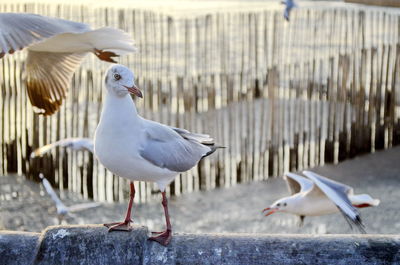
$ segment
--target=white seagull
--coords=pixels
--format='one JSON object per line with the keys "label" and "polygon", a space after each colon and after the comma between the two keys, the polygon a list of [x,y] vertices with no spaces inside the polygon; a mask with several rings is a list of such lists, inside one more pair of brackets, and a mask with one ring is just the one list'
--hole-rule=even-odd
{"label": "white seagull", "polygon": [[34,158],[42,155],[48,152],[52,149],[57,147],[61,147],[70,148],[75,151],[79,151],[84,150],[89,151],[93,153],[94,151],[94,144],[92,139],[90,138],[66,138],[43,146],[36,149],[31,153],[30,158]]}
{"label": "white seagull", "polygon": [[93,30],[86,24],[61,19],[26,13],[0,13],[0,58],[7,54],[11,54],[24,48],[28,50],[25,69],[27,90],[32,105],[36,107],[39,113],[49,115],[57,111],[66,95],[74,72],[88,52],[92,52],[101,60],[109,62],[115,62],[112,58],[128,52],[136,51],[131,37],[121,30],[113,28],[106,27]]}
{"label": "white seagull", "polygon": [[301,224],[306,216],[318,216],[341,212],[350,225],[353,223],[364,233],[363,225],[356,207],[360,208],[380,205],[379,199],[373,199],[369,194],[363,194],[355,195],[351,187],[319,175],[310,171],[303,171],[303,173],[308,179],[296,174],[290,173],[285,173],[285,179],[292,196],[285,197],[276,201],[269,207],[264,209],[263,212],[267,212],[264,216],[268,216],[278,211],[290,213],[300,216]]}
{"label": "white seagull", "polygon": [[123,65],[113,65],[107,71],[105,81],[107,92],[99,123],[95,133],[95,153],[100,163],[115,174],[130,180],[130,199],[124,222],[105,224],[110,231],[115,230],[130,231],[131,209],[135,191],[133,180],[156,182],[162,193],[162,204],[164,208],[166,223],[166,230],[148,239],[156,241],[163,245],[168,245],[172,237],[172,233],[168,210],[165,188],[179,173],[184,172],[192,168],[203,158],[214,152],[218,147],[208,135],[192,133],[186,130],[167,126],[150,120],[145,119],[138,115],[134,102],[129,94],[133,94],[142,98],[142,92],[136,87],[133,73]]}
{"label": "white seagull", "polygon": [[284,13],[284,17],[288,22],[289,20],[291,10],[295,7],[297,7],[297,4],[293,1],[295,0],[287,0],[280,2],[285,5]]}
{"label": "white seagull", "polygon": [[39,176],[46,191],[48,193],[55,204],[57,212],[57,216],[60,224],[67,214],[74,212],[77,212],[82,211],[88,209],[97,207],[101,205],[101,203],[94,202],[77,204],[70,206],[66,206],[59,198],[49,182],[44,176],[41,172]]}

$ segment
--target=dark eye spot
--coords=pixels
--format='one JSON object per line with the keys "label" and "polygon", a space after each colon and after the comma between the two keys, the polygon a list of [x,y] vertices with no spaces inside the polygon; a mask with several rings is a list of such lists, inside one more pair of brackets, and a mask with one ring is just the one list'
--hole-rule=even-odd
{"label": "dark eye spot", "polygon": [[284,203],[283,206],[286,206],[287,204],[288,203]]}
{"label": "dark eye spot", "polygon": [[279,208],[280,204],[280,203],[278,203],[277,205]]}
{"label": "dark eye spot", "polygon": [[113,76],[116,81],[120,80],[121,78],[122,77],[118,74],[114,74],[114,76]]}

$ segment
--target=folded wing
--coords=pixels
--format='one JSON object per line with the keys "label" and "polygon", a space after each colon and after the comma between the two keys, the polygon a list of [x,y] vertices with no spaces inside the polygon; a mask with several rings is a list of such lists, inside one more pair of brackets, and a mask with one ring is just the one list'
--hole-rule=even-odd
{"label": "folded wing", "polygon": [[213,151],[213,148],[204,144],[197,140],[195,134],[191,135],[187,131],[182,134],[178,132],[182,129],[173,129],[167,126],[155,122],[147,121],[149,126],[146,129],[146,138],[141,147],[140,154],[142,157],[158,167],[165,168],[172,171],[179,172],[184,172],[195,166],[203,157],[209,154]]}

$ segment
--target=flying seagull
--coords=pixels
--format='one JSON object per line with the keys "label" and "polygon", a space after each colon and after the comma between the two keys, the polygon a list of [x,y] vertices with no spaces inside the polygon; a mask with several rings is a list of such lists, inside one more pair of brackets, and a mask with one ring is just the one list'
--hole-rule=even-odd
{"label": "flying seagull", "polygon": [[55,204],[57,212],[57,216],[60,224],[64,219],[66,215],[71,213],[76,212],[82,211],[88,209],[97,207],[101,205],[101,203],[94,202],[77,204],[70,206],[66,206],[59,198],[49,182],[44,176],[41,172],[39,176],[46,191],[48,193],[52,200]]}
{"label": "flying seagull", "polygon": [[11,54],[26,47],[28,52],[25,67],[27,91],[31,102],[38,112],[45,115],[51,115],[59,109],[67,93],[74,72],[79,66],[82,60],[88,52],[92,52],[101,60],[109,62],[115,62],[113,58],[125,53],[135,51],[131,37],[121,30],[107,27],[92,30],[89,26],[85,24],[67,20],[26,13],[0,13],[0,59],[6,54]]}
{"label": "flying seagull", "polygon": [[115,174],[130,180],[130,199],[124,222],[105,224],[111,231],[115,230],[130,231],[131,209],[135,192],[133,180],[156,182],[162,194],[162,203],[164,210],[166,222],[166,230],[157,234],[149,239],[164,245],[168,245],[172,237],[172,230],[168,212],[168,208],[165,188],[179,173],[184,172],[192,168],[203,158],[213,153],[218,147],[209,135],[192,133],[184,129],[171,127],[149,120],[145,119],[138,115],[134,102],[129,94],[130,93],[142,98],[142,92],[136,87],[132,71],[121,65],[113,65],[107,71],[105,81],[107,92],[99,123],[95,133],[95,154],[102,165]]}
{"label": "flying seagull", "polygon": [[290,213],[300,216],[301,225],[304,220],[305,216],[318,216],[341,212],[350,225],[353,223],[364,233],[364,229],[360,216],[356,208],[370,207],[379,205],[380,201],[377,199],[373,199],[369,194],[363,194],[355,195],[351,187],[319,175],[310,171],[302,171],[307,178],[301,176],[290,172],[285,174],[285,179],[292,196],[282,198],[276,201],[269,207],[264,209],[265,215],[268,216],[278,211]]}
{"label": "flying seagull", "polygon": [[284,10],[284,17],[288,22],[289,20],[289,18],[291,10],[295,7],[297,7],[297,4],[293,1],[295,0],[287,0],[280,2],[286,6]]}
{"label": "flying seagull", "polygon": [[30,157],[32,158],[36,157],[41,156],[49,151],[54,148],[59,147],[72,148],[70,149],[78,151],[83,150],[85,150],[89,151],[93,153],[94,151],[94,144],[92,139],[90,138],[66,138],[46,145],[39,148],[38,148],[32,152]]}

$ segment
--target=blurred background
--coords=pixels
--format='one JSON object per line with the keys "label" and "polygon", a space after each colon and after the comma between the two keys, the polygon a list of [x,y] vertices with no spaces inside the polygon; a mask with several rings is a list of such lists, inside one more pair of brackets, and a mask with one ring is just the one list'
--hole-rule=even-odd
{"label": "blurred background", "polygon": [[[380,163],[356,163],[348,168],[370,169],[368,178],[361,170],[357,174],[366,178],[352,178],[345,166],[338,170],[333,166],[324,166],[392,147],[400,143],[400,8],[396,7],[397,1],[384,0],[322,1],[298,1],[287,22],[283,17],[283,7],[278,0],[250,1],[175,0],[73,1],[1,1],[0,12],[29,12],[88,23],[93,28],[110,26],[126,30],[134,39],[140,52],[119,58],[119,63],[129,66],[135,73],[138,85],[144,93],[144,98],[135,101],[139,112],[144,117],[197,132],[210,134],[218,143],[227,147],[204,160],[196,167],[176,178],[167,191],[172,197],[172,220],[181,232],[261,232],[348,233],[349,229],[341,216],[317,218],[302,229],[297,227],[295,218],[284,215],[264,218],[259,211],[287,193],[284,181],[278,178],[285,172],[320,167],[321,172],[336,174],[344,183],[362,186],[361,191],[379,198],[386,195],[393,202],[400,199],[395,191],[400,187],[400,172],[394,169],[386,178],[378,179]],[[103,202],[103,206],[66,219],[70,223],[96,223],[117,220],[125,209],[129,192],[128,181],[113,175],[102,167],[90,152],[55,149],[43,157],[30,159],[30,152],[40,146],[68,137],[93,137],[97,125],[104,96],[103,73],[110,66],[90,55],[75,74],[69,94],[59,113],[48,117],[35,114],[29,102],[24,83],[23,64],[27,53],[19,52],[0,60],[0,229],[39,231],[48,225],[56,224],[55,209],[40,185],[38,175],[41,171],[55,188],[60,190],[60,196],[66,204],[91,200]],[[157,188],[154,184],[138,182],[136,202],[140,204],[134,212],[137,222],[151,227],[162,226],[162,209]],[[400,228],[398,205],[390,205],[369,213],[368,218],[387,217],[381,224],[370,220],[371,233],[393,233]],[[386,167],[395,167],[400,158],[400,149],[394,148],[378,158],[390,162]],[[386,5],[382,6],[355,4],[347,2]]]}

